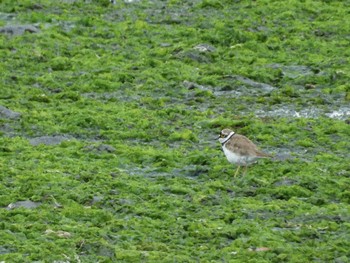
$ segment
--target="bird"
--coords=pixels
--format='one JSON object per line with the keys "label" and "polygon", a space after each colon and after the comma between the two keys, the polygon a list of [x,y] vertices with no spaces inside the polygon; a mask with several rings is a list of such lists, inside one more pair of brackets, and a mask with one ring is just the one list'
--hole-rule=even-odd
{"label": "bird", "polygon": [[257,159],[262,158],[269,158],[273,157],[270,154],[260,151],[256,145],[249,139],[246,136],[238,134],[230,129],[226,128],[221,131],[218,139],[222,146],[223,151],[226,157],[229,162],[238,166],[236,171],[233,177],[236,177],[238,173],[241,166],[245,166],[244,176],[246,173],[248,165],[254,163]]}

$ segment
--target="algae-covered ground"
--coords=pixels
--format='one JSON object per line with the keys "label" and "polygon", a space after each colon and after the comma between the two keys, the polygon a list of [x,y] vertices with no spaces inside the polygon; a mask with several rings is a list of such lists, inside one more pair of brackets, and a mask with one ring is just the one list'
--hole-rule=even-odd
{"label": "algae-covered ground", "polygon": [[[0,52],[1,56],[0,117],[0,262],[260,262],[350,262],[350,49],[350,5],[348,1],[287,1],[177,0],[101,1],[23,1],[2,0],[0,4]],[[262,160],[248,168],[248,174],[233,177],[235,167],[227,162],[216,137],[226,126],[250,138],[263,150],[276,156],[271,160]]]}

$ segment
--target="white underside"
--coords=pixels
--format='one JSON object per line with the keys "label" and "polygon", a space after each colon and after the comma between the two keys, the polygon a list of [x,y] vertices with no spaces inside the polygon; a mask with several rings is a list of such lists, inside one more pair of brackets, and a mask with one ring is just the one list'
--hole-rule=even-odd
{"label": "white underside", "polygon": [[222,147],[227,159],[230,163],[238,165],[242,165],[244,166],[249,164],[253,162],[257,159],[257,157],[245,156],[241,156],[234,153],[228,150],[225,146],[225,145]]}

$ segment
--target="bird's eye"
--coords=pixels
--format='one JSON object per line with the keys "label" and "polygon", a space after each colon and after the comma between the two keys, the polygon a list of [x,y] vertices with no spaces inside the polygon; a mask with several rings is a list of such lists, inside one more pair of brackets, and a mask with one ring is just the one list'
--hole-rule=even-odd
{"label": "bird's eye", "polygon": [[220,136],[220,138],[224,138],[225,136],[225,135],[221,133]]}

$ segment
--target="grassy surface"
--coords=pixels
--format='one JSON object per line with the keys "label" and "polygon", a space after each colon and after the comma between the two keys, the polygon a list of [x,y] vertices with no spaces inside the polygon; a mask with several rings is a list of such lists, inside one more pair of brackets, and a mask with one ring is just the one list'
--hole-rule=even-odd
{"label": "grassy surface", "polygon": [[[349,78],[350,74],[349,58],[350,6],[346,1],[183,1],[179,0],[122,2],[112,5],[107,1],[36,1],[19,1],[3,0],[1,4],[0,25],[36,25],[41,32],[15,35],[0,34],[1,74],[0,105],[21,114],[19,118],[0,117],[0,261],[12,262],[349,262],[350,258],[350,155],[350,128],[347,116],[337,119],[328,118],[327,114],[346,108],[350,100]],[[276,159],[263,161],[249,168],[246,176],[233,178],[234,168],[226,160],[215,137],[227,126],[249,137],[266,151],[276,154]],[[43,136],[62,139],[58,144],[36,144]],[[277,114],[282,110],[307,114],[299,118],[289,114]],[[38,207],[20,207],[18,201],[30,201]],[[209,44],[210,52],[198,49],[198,44]]]}

